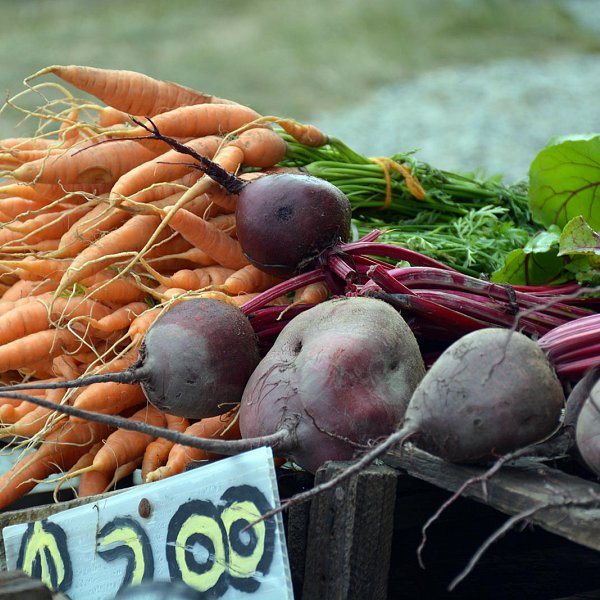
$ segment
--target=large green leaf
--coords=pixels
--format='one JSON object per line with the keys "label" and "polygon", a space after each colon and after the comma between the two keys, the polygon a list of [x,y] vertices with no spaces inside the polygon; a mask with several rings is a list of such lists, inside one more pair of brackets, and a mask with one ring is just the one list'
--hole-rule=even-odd
{"label": "large green leaf", "polygon": [[560,237],[558,256],[564,256],[566,261],[565,269],[574,274],[579,283],[600,285],[600,235],[589,226],[583,217],[579,216],[573,218],[566,224]]}
{"label": "large green leaf", "polygon": [[586,139],[568,139],[547,147],[538,154],[531,164],[529,175],[530,182],[529,191],[530,208],[535,221],[547,227],[553,224],[563,228],[570,219],[581,215],[593,229],[600,230],[600,134]]}
{"label": "large green leaf", "polygon": [[557,284],[573,277],[564,273],[565,259],[558,256],[558,252],[561,230],[555,226],[550,226],[548,231],[540,232],[528,241],[524,248],[514,250],[507,255],[503,266],[492,274],[491,280],[495,282],[509,283],[515,285],[532,285]]}

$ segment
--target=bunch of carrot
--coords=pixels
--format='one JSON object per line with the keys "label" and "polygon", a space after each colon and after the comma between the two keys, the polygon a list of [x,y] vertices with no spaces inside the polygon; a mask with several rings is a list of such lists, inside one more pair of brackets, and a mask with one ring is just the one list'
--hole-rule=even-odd
{"label": "bunch of carrot", "polygon": [[[138,73],[76,66],[52,66],[25,79],[26,89],[8,101],[2,110],[22,110],[27,119],[37,118],[40,124],[34,136],[0,140],[0,167],[5,180],[0,187],[0,376],[5,384],[34,380],[66,380],[93,373],[124,370],[134,362],[141,339],[159,314],[172,304],[204,293],[238,306],[282,281],[253,267],[244,256],[236,239],[235,196],[226,193],[166,142],[149,138],[147,130],[134,124],[149,117],[163,134],[178,139],[227,170],[246,178],[260,177],[266,168],[272,170],[286,155],[286,143],[273,124],[306,145],[320,146],[328,140],[319,130],[285,119],[262,116],[249,107]],[[143,477],[152,481],[181,471],[189,460],[207,460],[210,456],[143,435],[76,420],[22,401],[0,399],[0,435],[17,441],[6,447],[25,451],[11,471],[0,475],[0,508],[5,507],[56,470],[80,476],[80,495],[104,492],[141,464]],[[100,383],[80,389],[42,391],[47,399],[99,412],[117,414],[201,436],[239,436],[234,412],[196,423],[166,415],[148,405],[139,385]],[[327,288],[318,283],[296,292],[296,301],[317,302],[327,298]],[[45,100],[35,111],[18,106],[23,95],[37,95]],[[51,73],[64,81],[32,85],[32,79]],[[68,85],[96,98],[97,102],[75,98]],[[47,100],[58,89],[59,99]],[[285,296],[275,302],[291,302]]]}

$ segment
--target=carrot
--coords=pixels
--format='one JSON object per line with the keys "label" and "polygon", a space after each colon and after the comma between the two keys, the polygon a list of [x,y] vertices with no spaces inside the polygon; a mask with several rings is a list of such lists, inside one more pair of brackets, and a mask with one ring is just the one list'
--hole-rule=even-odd
{"label": "carrot", "polygon": [[22,298],[41,294],[56,289],[56,284],[51,281],[38,282],[40,281],[27,281],[23,280],[18,282],[17,282],[3,294],[0,303],[9,302],[13,302]]}
{"label": "carrot", "polygon": [[35,301],[26,303],[16,307],[0,317],[0,345],[9,343],[34,333],[46,330],[55,322],[65,321],[77,316],[89,316],[95,319],[99,319],[110,314],[110,309],[97,302],[79,297],[67,298],[63,297],[53,298],[49,295],[38,296]]}
{"label": "carrot", "polygon": [[103,271],[83,280],[82,285],[86,286],[86,297],[91,298],[97,301],[113,304],[122,304],[141,301],[145,298],[147,294],[131,276],[122,276],[113,271],[107,269]]}
{"label": "carrot", "polygon": [[38,182],[34,183],[36,191],[37,190],[48,199],[54,200],[63,198],[76,196],[79,194],[87,194],[99,196],[108,193],[112,186],[112,182],[81,182],[79,181],[70,183],[61,181],[51,183]]}
{"label": "carrot", "polygon": [[169,218],[169,225],[178,232],[193,245],[203,251],[221,265],[229,268],[238,269],[250,263],[244,255],[238,242],[209,222],[197,216],[183,208],[176,210],[171,210],[166,212]]}
{"label": "carrot", "polygon": [[235,139],[228,143],[238,146],[243,151],[244,157],[243,163],[249,166],[265,168],[273,166],[279,162],[286,156],[287,145],[283,139],[275,132],[269,128],[262,127],[248,129],[244,131]]}
{"label": "carrot", "polygon": [[76,350],[82,343],[80,337],[68,329],[48,329],[30,334],[0,346],[0,372],[24,368],[48,357],[54,357],[60,354]]}
{"label": "carrot", "polygon": [[282,279],[266,273],[260,270],[252,264],[245,266],[231,274],[222,284],[222,288],[227,294],[235,295],[245,293],[261,292],[281,282]]}
{"label": "carrot", "polygon": [[[179,138],[197,138],[212,135],[223,135],[234,131],[245,125],[258,119],[260,115],[250,108],[236,104],[198,104],[189,106],[182,106],[155,116],[152,121],[163,135]],[[114,136],[118,135],[127,137],[136,136],[145,136],[149,133],[141,126],[134,127],[110,132]]]}
{"label": "carrot", "polygon": [[198,290],[213,285],[221,285],[234,271],[230,269],[216,265],[194,269],[183,269],[178,271],[169,277],[164,277],[156,272],[151,272],[154,276],[163,286],[185,290]]}
{"label": "carrot", "polygon": [[129,119],[129,115],[125,112],[109,106],[104,106],[102,107],[98,107],[98,124],[102,127],[106,128],[115,125],[125,125]]}
{"label": "carrot", "polygon": [[[211,266],[217,262],[200,249],[192,247],[187,250],[171,255],[161,255],[154,257],[145,259],[147,263],[167,271],[171,270],[174,271],[183,268],[189,268],[190,263],[195,266]],[[187,266],[172,266],[184,264]]]}
{"label": "carrot", "polygon": [[[111,382],[97,383],[89,385],[79,393],[73,403],[75,407],[103,414],[119,414],[128,409],[136,407],[147,402],[140,384],[126,384]],[[79,419],[72,417],[74,421]]]}
{"label": "carrot", "polygon": [[120,225],[128,219],[129,215],[123,211],[117,210],[105,203],[99,203],[85,215],[71,225],[69,229],[62,235],[60,242],[60,250],[53,255],[56,258],[74,257],[89,245],[95,240]]}
{"label": "carrot", "polygon": [[[175,444],[171,441],[161,438],[157,438],[148,445],[145,451],[142,463],[141,474],[142,481],[145,481],[148,473],[157,469],[165,464],[172,448]],[[168,430],[183,432],[190,426],[189,420],[185,418],[166,414],[165,416]]]}
{"label": "carrot", "polygon": [[[104,446],[97,453],[89,470],[113,471],[119,466],[130,462],[142,456],[148,444],[154,439],[152,435],[122,429],[118,429],[109,435]],[[149,404],[130,416],[129,420],[144,422],[159,427],[165,427],[165,414]]]}
{"label": "carrot", "polygon": [[78,497],[87,497],[107,492],[120,481],[135,471],[141,463],[141,458],[137,458],[130,462],[120,466],[112,472],[108,471],[89,470],[81,474],[78,491]]}
{"label": "carrot", "polygon": [[11,269],[22,281],[27,280],[37,282],[49,279],[55,281],[59,281],[62,274],[68,267],[69,261],[60,261],[49,259],[43,259],[36,256],[27,256],[20,260],[12,259],[0,261],[0,266],[4,268]]}
{"label": "carrot", "polygon": [[[52,409],[34,405],[34,409],[29,409],[27,405],[34,404],[24,401],[19,408],[19,418],[11,425],[2,430],[3,435],[8,435],[28,438],[36,435],[46,428],[52,429],[64,420]],[[54,389],[52,390],[47,390],[44,396],[46,400],[59,404],[63,400],[66,390]],[[58,416],[58,420],[53,423],[54,417]]]}
{"label": "carrot", "polygon": [[[208,460],[216,456],[201,450],[175,443],[170,451],[165,465],[147,473],[144,481],[149,482],[160,480],[182,472],[188,463]],[[238,439],[240,435],[236,409],[225,414],[200,420],[188,427],[184,432],[185,434],[202,438],[218,437],[224,439]]]}
{"label": "carrot", "polygon": [[48,203],[48,196],[36,186],[20,183],[13,183],[11,184],[7,184],[0,186],[0,197],[5,198],[14,196],[31,200],[42,203]]}
{"label": "carrot", "polygon": [[12,176],[19,181],[28,182],[55,183],[59,182],[65,184],[79,183],[90,184],[113,184],[125,173],[142,163],[155,158],[156,153],[146,148],[135,140],[124,140],[114,144],[103,144],[91,145],[81,148],[76,151],[71,150],[29,162],[12,171]]}
{"label": "carrot", "polygon": [[302,287],[297,290],[294,295],[293,302],[294,305],[301,304],[317,304],[326,300],[327,300],[330,294],[330,290],[325,282],[315,282]]}
{"label": "carrot", "polygon": [[168,81],[159,80],[135,71],[115,70],[73,65],[51,65],[28,77],[26,81],[51,73],[84,92],[94,96],[109,106],[128,114],[153,116],[162,112],[185,105],[215,102],[230,102]]}
{"label": "carrot", "polygon": [[46,159],[52,156],[58,156],[63,151],[58,148],[50,148],[48,149],[34,149],[22,150],[16,149],[6,153],[1,153],[2,160],[8,165],[7,170],[12,170],[26,163],[42,159]]}
{"label": "carrot", "polygon": [[[188,189],[202,177],[202,172],[198,170],[192,170],[181,176],[172,180],[157,182],[147,185],[130,196],[130,201],[128,204],[131,208],[137,204],[148,204],[163,201],[169,204],[174,204],[175,196],[180,197],[184,191]],[[167,200],[168,196],[172,199]]]}
{"label": "carrot", "polygon": [[0,245],[21,244],[24,242],[28,244],[34,244],[41,241],[58,238],[67,231],[71,225],[91,209],[87,206],[82,206],[60,212],[53,212],[41,214],[22,223],[16,222],[12,224],[10,229],[6,228],[0,230]]}
{"label": "carrot", "polygon": [[35,137],[16,137],[14,138],[5,138],[0,141],[0,148],[3,151],[18,150],[39,150],[51,148],[56,142],[47,138]]}
{"label": "carrot", "polygon": [[279,118],[280,117],[267,116],[258,120],[256,124],[263,123],[276,123],[297,141],[307,146],[316,147],[323,146],[329,142],[329,137],[316,127],[312,125],[303,124],[291,119]]}
{"label": "carrot", "polygon": [[[141,249],[155,230],[160,221],[159,217],[151,215],[136,215],[117,229],[112,231],[81,252],[73,261],[61,279],[57,293],[105,268],[118,260],[123,253],[135,251]],[[167,235],[165,231],[163,238]]]}
{"label": "carrot", "polygon": [[[232,237],[237,237],[236,226],[236,218],[235,213],[227,213],[225,214],[217,215],[208,219],[212,225],[216,226],[223,231],[227,233]],[[186,209],[197,214],[188,206]],[[197,216],[203,216],[202,214]],[[204,218],[208,218],[205,215]]]}
{"label": "carrot", "polygon": [[162,307],[158,306],[148,310],[133,320],[128,330],[128,336],[134,344],[140,343],[143,337],[154,322],[160,315],[162,311]]}
{"label": "carrot", "polygon": [[44,203],[16,196],[0,199],[0,209],[7,218],[5,220],[22,218],[23,219],[29,215],[33,215],[39,212],[46,212],[52,210]]}
{"label": "carrot", "polygon": [[[192,169],[189,157],[174,150],[169,150],[160,156],[139,165],[125,172],[114,185],[110,194],[110,198],[117,202],[130,197],[156,183],[174,180],[183,176]],[[212,158],[223,141],[221,137],[212,135],[191,140],[187,145],[192,148],[201,155]],[[140,202],[140,197],[135,199]]]}
{"label": "carrot", "polygon": [[31,455],[25,456],[10,469],[0,475],[0,509],[5,508],[20,498],[36,486],[37,482],[60,470],[67,470],[97,441],[106,435],[110,431],[106,426],[96,423],[73,423],[67,420],[63,425],[48,435],[37,450]]}
{"label": "carrot", "polygon": [[144,302],[131,302],[119,308],[105,317],[98,319],[90,319],[89,324],[96,332],[111,333],[123,329],[128,328],[132,321],[148,309],[148,305]]}

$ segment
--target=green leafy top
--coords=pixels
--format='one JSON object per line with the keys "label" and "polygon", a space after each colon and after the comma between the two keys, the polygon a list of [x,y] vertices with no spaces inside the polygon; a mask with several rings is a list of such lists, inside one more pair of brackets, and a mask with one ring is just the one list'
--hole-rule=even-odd
{"label": "green leafy top", "polygon": [[557,225],[561,228],[574,217],[582,216],[593,230],[600,230],[600,134],[591,134],[583,136],[575,136],[568,139],[558,138],[551,140],[551,144],[540,152],[532,162],[529,173],[530,186],[529,191],[530,207],[533,219],[546,227]]}

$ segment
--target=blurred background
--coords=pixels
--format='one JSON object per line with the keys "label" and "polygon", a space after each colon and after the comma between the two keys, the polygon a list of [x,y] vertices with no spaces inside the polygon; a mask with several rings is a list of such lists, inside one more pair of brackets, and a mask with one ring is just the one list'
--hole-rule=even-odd
{"label": "blurred background", "polygon": [[[250,105],[260,112],[313,122],[365,154],[382,156],[416,149],[417,157],[440,168],[502,175],[511,182],[526,176],[530,161],[552,136],[600,130],[600,0],[270,0],[167,0],[20,0],[0,0],[0,15],[2,19],[0,87],[6,98],[23,90],[23,78],[50,64],[75,64],[135,70]],[[0,115],[0,137],[27,134],[28,123],[18,126],[18,115],[6,110]]]}

